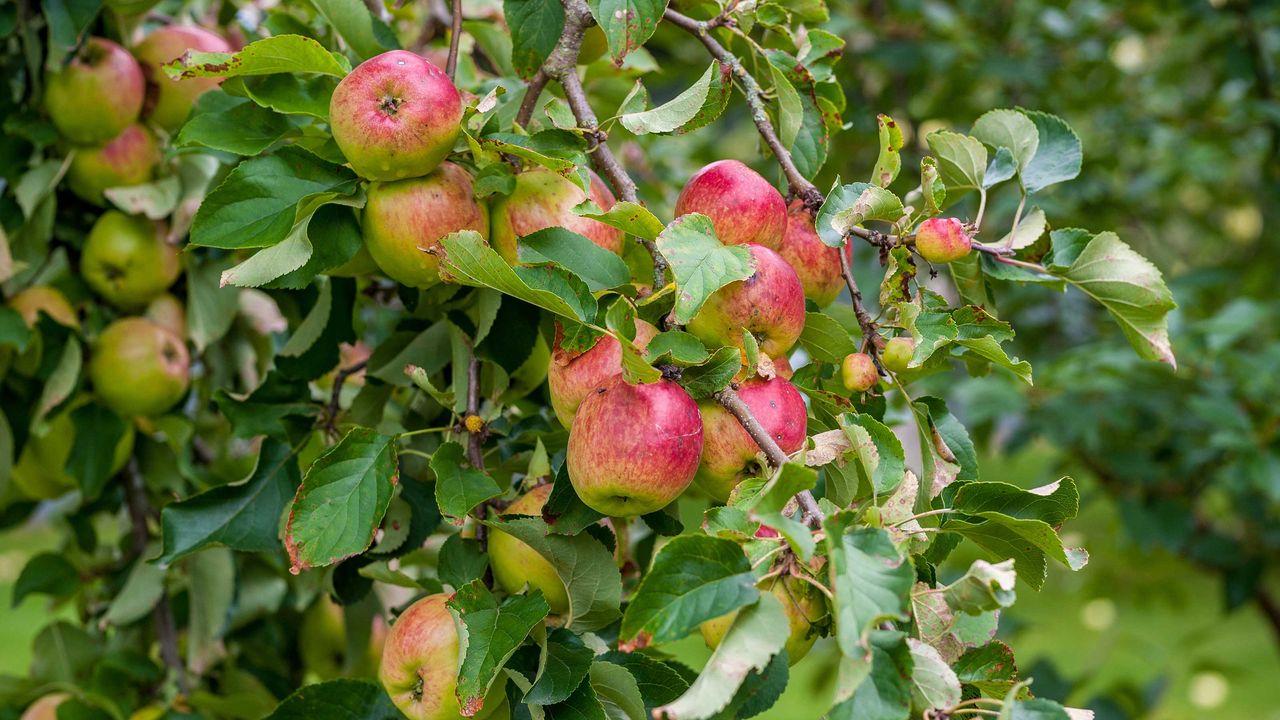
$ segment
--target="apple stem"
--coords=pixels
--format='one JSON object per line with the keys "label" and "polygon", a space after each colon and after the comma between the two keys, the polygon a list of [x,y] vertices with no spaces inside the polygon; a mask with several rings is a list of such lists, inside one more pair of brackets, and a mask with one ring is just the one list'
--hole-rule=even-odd
{"label": "apple stem", "polygon": [[451,33],[449,49],[446,66],[446,73],[451,80],[455,80],[458,59],[462,20],[462,0],[453,0],[451,15]]}

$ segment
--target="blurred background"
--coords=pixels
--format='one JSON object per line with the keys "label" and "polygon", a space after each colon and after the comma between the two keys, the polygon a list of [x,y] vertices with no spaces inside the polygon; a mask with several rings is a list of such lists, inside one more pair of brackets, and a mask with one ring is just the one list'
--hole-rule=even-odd
{"label": "blurred background", "polygon": [[[1069,544],[1086,546],[1092,562],[1079,574],[1055,568],[1041,593],[1019,585],[1017,606],[1002,618],[1000,635],[1016,647],[1023,672],[1036,676],[1034,692],[1095,711],[1097,719],[1280,718],[1280,577],[1280,294],[1275,285],[1280,266],[1280,2],[1232,0],[1128,0],[1124,2],[1023,0],[831,0],[829,29],[849,43],[838,71],[847,96],[846,128],[836,139],[817,185],[866,179],[876,159],[875,114],[889,113],[908,134],[900,186],[914,182],[925,134],[939,128],[965,129],[987,109],[1016,106],[1051,112],[1065,118],[1082,138],[1086,163],[1078,180],[1055,187],[1040,199],[1049,215],[1095,231],[1111,229],[1161,267],[1180,306],[1170,321],[1179,368],[1139,361],[1103,310],[1077,294],[999,285],[994,292],[999,314],[1017,327],[1016,352],[1036,368],[1032,389],[1006,376],[933,378],[929,392],[945,397],[979,444],[983,477],[1033,487],[1071,474],[1082,486],[1082,514],[1067,527]],[[679,181],[709,159],[737,157],[776,177],[739,98],[718,123],[702,132],[643,146],[612,130],[650,205],[667,218]],[[35,597],[10,610],[11,585],[28,557],[53,546],[53,535],[37,521],[0,536],[0,673],[25,673],[32,637],[52,610]],[[632,62],[653,62],[660,70],[645,81],[657,104],[686,88],[707,66],[702,47],[664,28]],[[834,654],[820,647],[792,671],[796,681],[767,718],[811,718],[819,695],[830,692]],[[593,96],[620,101],[634,81],[598,62],[587,73]],[[996,194],[989,215],[991,228],[1009,223],[1017,196]],[[855,260],[863,288],[875,286],[880,266],[864,247]],[[692,662],[705,652],[695,638],[683,649]],[[500,7],[499,1],[467,4],[476,15]],[[957,552],[956,568],[972,559]]]}

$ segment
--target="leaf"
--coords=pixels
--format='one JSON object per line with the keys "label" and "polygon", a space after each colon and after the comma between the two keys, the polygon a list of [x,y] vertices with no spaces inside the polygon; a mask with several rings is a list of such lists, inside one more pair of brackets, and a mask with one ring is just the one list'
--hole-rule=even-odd
{"label": "leaf", "polygon": [[868,221],[894,222],[903,216],[904,208],[902,202],[895,194],[879,186],[862,183],[857,183],[845,187],[850,194],[857,193],[853,202],[843,207],[833,207],[834,215],[824,216],[820,220],[828,223],[835,232],[842,236],[847,235],[852,228]]}
{"label": "leaf", "polygon": [[760,594],[755,585],[756,580],[741,546],[730,540],[697,535],[685,535],[673,539],[659,550],[648,573],[643,578],[624,614],[619,638],[624,650],[636,649],[681,639],[695,630],[701,623],[724,615],[753,602]]}
{"label": "leaf", "polygon": [[157,563],[167,566],[192,553],[211,545],[222,545],[241,552],[271,552],[279,547],[278,531],[280,518],[299,484],[300,476],[295,456],[286,442],[269,437],[262,442],[254,470],[244,481],[212,488],[183,500],[167,504],[161,511],[162,551]]}
{"label": "leaf", "polygon": [[67,400],[75,389],[83,364],[83,352],[79,340],[73,336],[68,338],[42,388],[31,418],[31,426],[35,427],[52,410]]}
{"label": "leaf", "polygon": [[589,0],[588,5],[592,15],[603,30],[613,62],[620,67],[624,57],[631,51],[642,46],[653,34],[667,6],[667,0]]}
{"label": "leaf", "polygon": [[27,677],[41,683],[57,682],[74,683],[85,680],[103,649],[101,639],[93,637],[83,630],[64,620],[56,620],[40,630],[31,646],[31,661]]}
{"label": "leaf", "polygon": [[993,512],[985,512],[978,515],[984,521],[976,522],[950,518],[941,526],[943,531],[957,533],[973,541],[999,558],[1014,558],[1017,575],[1038,591],[1043,585],[1047,571],[1046,557],[1051,557],[1073,570],[1080,570],[1088,561],[1087,553],[1079,549],[1064,548],[1060,538],[1050,525],[1042,521],[1018,519]]}
{"label": "leaf", "polygon": [[112,600],[101,622],[120,627],[134,623],[148,616],[165,593],[165,569],[139,558],[132,566],[124,584]]}
{"label": "leaf", "polygon": [[897,176],[901,167],[901,151],[904,145],[904,138],[901,129],[892,118],[884,114],[879,114],[877,119],[879,142],[879,155],[870,182],[883,188],[887,188]]}
{"label": "leaf", "polygon": [[[318,407],[308,401],[310,396],[306,382],[287,379],[279,371],[270,371],[260,386],[247,397],[242,399],[231,396],[224,388],[216,391],[213,398],[219,410],[230,422],[235,437],[248,438],[263,435],[284,439],[300,426],[308,427],[312,424],[310,418],[318,413]],[[292,486],[287,494],[291,496],[293,491]]]}
{"label": "leaf", "polygon": [[230,94],[244,96],[261,106],[288,115],[304,115],[328,122],[331,97],[336,87],[338,80],[332,76],[283,73],[263,76],[232,78],[223,83],[222,88]]}
{"label": "leaf", "polygon": [[515,518],[504,521],[485,521],[487,526],[507,533],[528,545],[551,564],[568,590],[569,604],[567,627],[584,630],[593,630],[606,626],[618,618],[622,592],[621,577],[612,552],[588,533],[568,536],[551,533],[545,522],[537,518]]}
{"label": "leaf", "polygon": [[687,367],[705,363],[711,356],[703,342],[691,334],[680,330],[671,330],[657,334],[650,340],[645,352],[645,360],[651,363],[669,363]]}
{"label": "leaf", "polygon": [[988,189],[1012,178],[1017,174],[1018,168],[1017,161],[1012,151],[1005,147],[1000,147],[988,166],[984,175],[982,183],[982,189]]}
{"label": "leaf", "polygon": [[237,53],[205,52],[189,50],[177,59],[163,66],[165,73],[172,79],[177,80],[196,77],[228,77],[266,75],[281,73],[315,73],[343,77],[351,70],[350,63],[342,56],[327,50],[314,39],[300,35],[285,34],[270,37],[250,43]]}
{"label": "leaf", "polygon": [[237,265],[223,272],[219,282],[223,286],[232,285],[240,287],[253,288],[261,287],[271,282],[300,269],[309,261],[313,253],[313,247],[307,237],[307,230],[312,216],[307,216],[301,223],[297,224],[286,238],[273,246],[262,249]]}
{"label": "leaf", "polygon": [[628,670],[613,663],[601,662],[592,662],[589,673],[590,684],[607,715],[611,718],[624,718],[628,720],[650,720],[636,679]]}
{"label": "leaf", "polygon": [[520,79],[528,80],[535,75],[556,45],[562,33],[564,25],[564,12],[560,0],[504,0],[503,5],[507,27],[510,28],[512,45],[511,61]]}
{"label": "leaf", "polygon": [[1042,236],[1047,228],[1047,222],[1043,210],[1037,207],[1031,210],[1021,218],[1017,226],[1013,227],[997,244],[1001,246],[1013,249],[1021,249],[1031,246]]}
{"label": "leaf", "polygon": [[186,307],[186,318],[188,335],[198,354],[225,335],[236,317],[240,292],[234,288],[221,288],[220,277],[230,260],[206,259],[201,263],[192,262],[186,267],[188,299]]}
{"label": "leaf", "polygon": [[979,140],[952,131],[937,131],[928,135],[926,139],[931,151],[937,159],[941,177],[947,189],[949,199],[954,200],[968,191],[982,188],[987,162],[987,150]]}
{"label": "leaf", "polygon": [[437,570],[440,580],[456,589],[460,588],[475,580],[483,578],[489,566],[488,557],[477,540],[463,537],[459,532],[448,536],[442,545],[437,565]]}
{"label": "leaf", "polygon": [[994,148],[1008,148],[1017,162],[1017,169],[1025,168],[1037,151],[1039,143],[1039,137],[1036,125],[1024,114],[1018,111],[1009,109],[995,109],[983,114],[974,124],[971,133],[973,137]]}
{"label": "leaf", "polygon": [[788,462],[778,469],[775,476],[760,491],[754,498],[742,505],[751,512],[752,517],[779,532],[802,561],[809,561],[815,549],[813,534],[805,524],[785,514],[786,507],[798,493],[815,488],[818,472],[797,462]]}
{"label": "leaf", "polygon": [[390,501],[398,476],[394,437],[381,434],[366,428],[354,428],[338,443],[318,458],[308,470],[293,500],[286,529],[285,544],[290,556],[292,572],[330,564],[368,549]]}
{"label": "leaf", "polygon": [[840,323],[830,316],[820,312],[808,312],[799,342],[816,361],[831,363],[839,363],[849,354],[857,352],[857,347],[849,333]]}
{"label": "leaf", "polygon": [[1066,122],[1057,116],[1041,112],[1021,110],[1035,125],[1039,139],[1036,154],[1022,168],[1022,183],[1027,193],[1035,193],[1051,185],[1073,179],[1079,175],[1082,163],[1082,147],[1079,138]]}
{"label": "leaf", "polygon": [[930,709],[948,709],[960,702],[962,696],[960,682],[956,674],[948,665],[935,648],[923,642],[908,637],[907,641],[912,660],[912,671],[911,676],[912,686],[913,708],[919,711],[926,711]]}
{"label": "leaf", "polygon": [[386,691],[379,684],[366,680],[339,679],[303,686],[284,699],[265,720],[310,720],[321,717],[336,720],[399,720],[404,717],[395,707]]}
{"label": "leaf", "polygon": [[851,658],[870,658],[869,634],[884,620],[907,620],[908,596],[915,579],[915,571],[910,562],[900,554],[885,530],[858,526],[857,515],[851,511],[844,511],[828,517],[824,523],[826,545],[829,559],[828,570],[834,595],[832,614],[835,624],[835,635],[842,652]]}
{"label": "leaf", "polygon": [[546,644],[545,658],[533,685],[523,698],[523,702],[538,705],[547,705],[562,702],[579,686],[591,668],[594,652],[583,643],[579,636],[562,628],[556,628],[549,631]]}
{"label": "leaf", "polygon": [[319,197],[329,198],[352,193],[356,188],[358,180],[349,169],[325,162],[302,150],[287,147],[272,155],[254,158],[242,162],[202,202],[191,229],[192,245],[233,249],[271,246],[283,240],[293,229],[298,220],[297,209],[301,202]]}
{"label": "leaf", "polygon": [[[713,80],[719,77],[719,63],[714,61],[694,84],[676,97],[660,106],[639,112],[634,112],[621,115],[618,120],[625,128],[636,135],[669,133],[680,129],[695,119],[707,103]],[[596,0],[600,3],[625,2],[627,0]],[[641,0],[641,2],[649,2],[653,0]]]}
{"label": "leaf", "polygon": [[187,563],[189,578],[189,600],[186,639],[187,665],[195,672],[204,674],[222,652],[221,638],[226,629],[236,590],[235,576],[236,570],[233,553],[227,548],[209,548],[195,555]]}
{"label": "leaf", "polygon": [[[1140,357],[1166,363],[1176,368],[1176,362],[1168,333],[1168,313],[1176,308],[1176,304],[1158,268],[1123,242],[1113,232],[1102,232],[1092,237],[1069,266],[1063,270],[1050,270],[1055,275],[1061,277],[1106,308],[1119,325]],[[1061,231],[1054,231],[1050,237],[1058,236]]]}
{"label": "leaf", "polygon": [[564,268],[583,280],[592,293],[617,287],[628,282],[630,278],[628,267],[620,256],[599,246],[584,236],[561,227],[550,227],[520,238],[518,249],[520,262],[533,264],[551,262]]}
{"label": "leaf", "polygon": [[178,133],[175,144],[180,147],[199,146],[245,156],[258,155],[294,131],[295,125],[287,117],[261,106],[248,98],[234,97],[225,92],[216,91],[205,93],[199,97],[189,117]]}
{"label": "leaf", "polygon": [[1032,490],[1026,490],[1010,484],[997,482],[976,482],[967,484],[960,488],[952,501],[952,505],[957,511],[975,515],[985,512],[994,512],[1020,519],[1036,519],[1055,526],[1075,517],[1079,508],[1079,494],[1073,479],[1066,477],[1058,481]]}
{"label": "leaf", "polygon": [[739,611],[732,624],[698,677],[684,694],[674,701],[654,710],[654,717],[664,717],[674,720],[698,720],[711,717],[727,706],[751,671],[762,672],[773,656],[783,649],[790,631],[781,603],[770,593],[760,593],[757,602]]}
{"label": "leaf", "polygon": [[129,214],[139,214],[153,220],[162,220],[173,214],[180,201],[183,188],[181,179],[176,174],[147,183],[136,185],[108,188],[103,191],[105,197],[116,207]]}
{"label": "leaf", "polygon": [[1071,720],[1071,715],[1059,703],[1043,698],[1036,698],[1025,700],[1018,700],[1014,698],[1016,688],[1005,697],[1005,702],[996,720]]}
{"label": "leaf", "polygon": [[359,0],[310,0],[351,49],[363,60],[390,50],[399,49],[399,44],[391,30],[379,19],[372,14],[369,7]]}
{"label": "leaf", "polygon": [[573,209],[576,214],[588,218],[597,220],[603,223],[622,230],[628,234],[652,241],[657,239],[663,228],[661,221],[645,207],[636,203],[627,201],[617,201],[607,212],[600,212],[598,207],[591,203],[584,202]]}
{"label": "leaf", "polygon": [[465,451],[461,444],[451,441],[442,444],[432,455],[431,466],[436,476],[435,489],[436,501],[441,512],[448,517],[462,519],[477,505],[500,494],[502,490],[495,480],[480,469],[462,467]]}
{"label": "leaf", "polygon": [[748,249],[740,246],[724,246],[717,238],[710,218],[696,212],[676,218],[665,228],[656,241],[658,249],[667,260],[674,276],[677,289],[674,311],[675,323],[683,325],[688,323],[712,294],[729,283],[746,279],[755,272],[754,262]]}
{"label": "leaf", "polygon": [[689,680],[672,664],[639,652],[627,653],[616,651],[610,651],[598,657],[600,661],[614,663],[627,669],[636,680],[647,710],[673,701],[689,688]]}
{"label": "leaf", "polygon": [[1015,588],[1016,576],[1013,559],[994,564],[981,560],[975,560],[963,576],[959,579],[947,586],[943,594],[948,606],[958,611],[974,615],[1011,606],[1016,598]]}
{"label": "leaf", "polygon": [[911,676],[912,656],[905,642],[903,633],[878,631],[872,634],[869,653],[866,661],[859,661],[859,670],[863,676],[850,697],[831,710],[826,717],[830,720],[907,720],[911,710],[911,687],[908,681]]}
{"label": "leaf", "polygon": [[81,586],[79,572],[68,560],[58,553],[41,553],[27,561],[13,586],[11,608],[17,608],[26,596],[36,594],[44,594],[56,599],[66,598],[74,594]]}
{"label": "leaf", "polygon": [[902,481],[906,470],[905,455],[901,443],[891,429],[868,414],[856,414],[846,413],[839,417],[840,428],[849,439],[860,477],[874,495],[882,495],[892,492]]}
{"label": "leaf", "polygon": [[97,499],[113,473],[118,445],[124,438],[128,428],[123,420],[112,411],[96,403],[88,403],[71,411],[71,419],[75,430],[69,455],[64,469],[67,474],[77,479],[84,499],[89,502]]}
{"label": "leaf", "polygon": [[441,259],[441,267],[453,281],[476,287],[489,287],[567,318],[581,322],[593,322],[596,314],[596,302],[582,281],[560,269],[548,267],[512,269],[474,230],[449,234],[440,242],[446,254]]}
{"label": "leaf", "polygon": [[930,156],[926,156],[921,159],[921,190],[926,212],[930,215],[937,215],[941,213],[946,197],[946,186],[940,177],[936,160]]}
{"label": "leaf", "polygon": [[778,101],[778,135],[783,147],[792,147],[796,141],[803,123],[804,109],[800,95],[784,73],[772,61],[769,66],[771,71],[774,92]]}
{"label": "leaf", "polygon": [[463,713],[470,717],[482,710],[488,689],[508,660],[534,627],[546,617],[550,609],[541,592],[536,590],[528,594],[508,596],[500,603],[479,579],[460,588],[446,604],[458,622],[460,659],[455,692]]}
{"label": "leaf", "polygon": [[680,384],[695,399],[706,398],[725,388],[742,369],[742,354],[737,348],[725,347],[718,350],[702,364],[684,369],[680,379]]}
{"label": "leaf", "polygon": [[973,684],[997,682],[1012,682],[1016,680],[1018,671],[1012,651],[1004,642],[995,641],[968,650],[951,665],[962,683]]}

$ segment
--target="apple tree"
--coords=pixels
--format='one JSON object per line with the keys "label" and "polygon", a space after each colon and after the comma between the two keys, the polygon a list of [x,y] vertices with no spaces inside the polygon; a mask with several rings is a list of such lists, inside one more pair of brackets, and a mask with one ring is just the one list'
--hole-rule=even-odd
{"label": "apple tree", "polygon": [[[14,587],[14,602],[49,602],[59,612],[36,636],[30,673],[0,684],[0,706],[22,718],[749,718],[771,708],[815,642],[834,649],[835,692],[796,712],[835,719],[1086,717],[1036,695],[997,633],[1000,610],[1044,585],[1049,562],[1080,570],[1089,556],[1057,535],[1080,503],[1071,477],[1034,489],[983,474],[965,425],[919,382],[957,372],[1032,380],[1032,367],[1009,352],[1014,329],[993,303],[992,287],[1012,283],[1082,293],[1108,310],[1142,361],[1175,363],[1165,318],[1175,304],[1157,269],[1112,232],[1049,216],[1037,199],[1082,172],[1082,144],[1064,120],[1044,110],[992,109],[961,131],[933,131],[920,167],[902,168],[903,130],[880,114],[874,167],[835,167],[830,143],[863,108],[847,106],[835,63],[844,48],[823,3],[562,0],[388,4],[335,0],[235,3],[71,0],[8,6],[5,64],[0,333],[0,488],[6,527],[40,515],[59,529],[58,548],[31,556]],[[759,153],[732,158],[716,152],[718,135],[738,117],[758,131]],[[694,141],[716,159],[695,172],[669,173]],[[711,656],[699,670],[680,654],[681,640],[700,636]],[[969,542],[988,558],[959,568],[947,556]],[[1017,199],[1012,217],[987,216],[994,196]]]}

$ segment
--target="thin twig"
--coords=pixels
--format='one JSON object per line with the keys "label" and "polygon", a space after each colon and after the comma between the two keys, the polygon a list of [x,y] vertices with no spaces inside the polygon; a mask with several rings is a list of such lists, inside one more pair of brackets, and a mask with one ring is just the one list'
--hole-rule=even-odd
{"label": "thin twig", "polygon": [[325,420],[325,427],[331,431],[336,430],[336,419],[340,408],[341,392],[346,381],[352,376],[364,370],[369,362],[365,359],[345,368],[339,369],[335,375],[329,403],[326,409]]}
{"label": "thin twig", "polygon": [[543,90],[552,78],[542,68],[526,83],[526,91],[515,119],[516,124],[522,127],[526,127],[532,118],[533,113]]}
{"label": "thin twig", "polygon": [[485,466],[483,450],[484,435],[486,431],[483,421],[479,415],[479,362],[473,350],[470,356],[468,367],[467,414],[463,421],[464,426],[468,433],[468,457],[473,468],[484,472]]}
{"label": "thin twig", "polygon": [[[146,497],[142,478],[136,458],[130,458],[127,467],[125,487],[126,503],[131,522],[133,549],[137,562],[146,562],[142,556],[150,539],[148,517],[153,511]],[[173,674],[180,690],[184,694],[188,691],[184,665],[179,651],[176,626],[167,594],[163,592],[152,610],[152,618],[163,661]]]}
{"label": "thin twig", "polygon": [[451,33],[449,51],[446,66],[446,73],[451,80],[455,79],[462,23],[462,0],[453,0],[451,15]]}
{"label": "thin twig", "polygon": [[[714,395],[718,403],[734,416],[765,454],[770,468],[777,469],[788,463],[789,458],[775,440],[754,416],[749,408],[732,387],[727,387]],[[797,498],[807,518],[815,524],[820,524],[825,518],[811,492],[806,490],[798,494]]]}

